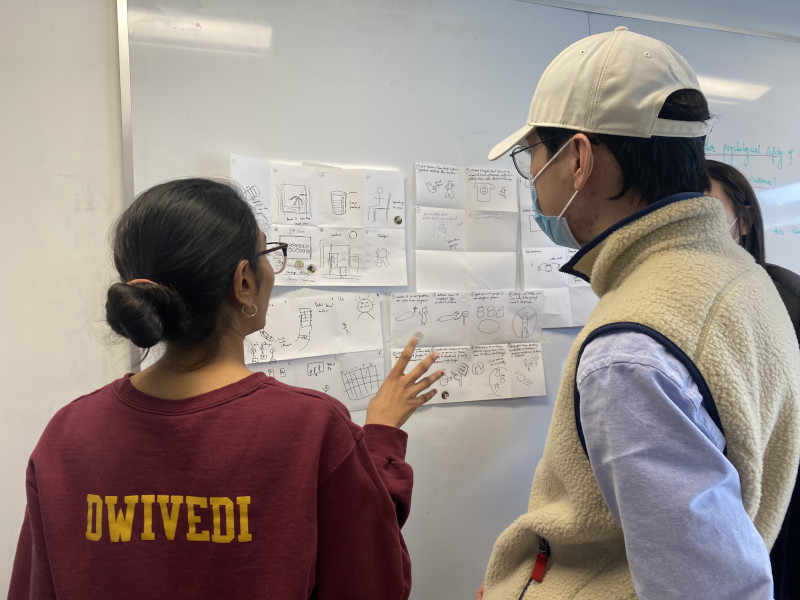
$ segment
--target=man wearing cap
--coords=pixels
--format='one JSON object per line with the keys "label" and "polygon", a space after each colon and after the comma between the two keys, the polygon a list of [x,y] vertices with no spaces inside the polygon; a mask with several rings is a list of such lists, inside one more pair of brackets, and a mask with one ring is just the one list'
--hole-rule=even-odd
{"label": "man wearing cap", "polygon": [[702,153],[710,112],[695,75],[682,56],[660,41],[619,28],[578,41],[552,60],[536,88],[526,125],[491,150],[492,161],[510,150],[518,171],[530,181],[534,214],[543,231],[556,243],[579,250],[561,270],[589,281],[600,299],[567,358],[543,454],[535,473],[527,511],[497,539],[479,595],[486,600],[579,599],[773,598],[769,554],[789,501],[800,449],[800,357],[789,318],[767,274],[730,238],[722,203],[701,193],[710,187]]}

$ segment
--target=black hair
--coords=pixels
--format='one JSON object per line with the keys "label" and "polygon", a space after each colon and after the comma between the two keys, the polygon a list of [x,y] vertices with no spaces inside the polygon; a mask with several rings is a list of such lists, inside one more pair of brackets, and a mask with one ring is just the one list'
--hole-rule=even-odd
{"label": "black hair", "polygon": [[259,243],[259,229],[250,207],[235,188],[225,183],[205,179],[193,178],[162,183],[143,192],[121,216],[115,228],[113,247],[114,263],[123,282],[135,279],[146,279],[153,283],[116,283],[109,287],[106,305],[107,321],[112,329],[142,348],[149,348],[162,340],[192,347],[214,339],[221,307],[230,288],[236,267],[241,260],[247,260],[259,278],[257,255]]}
{"label": "black hair", "polygon": [[[705,166],[704,154],[705,136],[689,138],[659,137],[643,138],[590,133],[585,133],[593,143],[601,143],[608,147],[618,163],[622,172],[623,186],[615,198],[621,197],[630,190],[634,191],[646,205],[676,193],[696,191],[701,192],[709,189],[710,183]],[[691,89],[683,89],[672,93],[667,98],[658,116],[662,119],[705,122],[711,118],[707,101],[701,92]],[[551,157],[575,134],[585,132],[549,127],[538,127],[537,132]]]}
{"label": "black hair", "polygon": [[765,263],[764,230],[762,214],[755,192],[745,176],[733,166],[717,161],[708,159],[706,163],[710,178],[718,182],[732,202],[734,211],[740,223],[746,219],[749,224],[747,232],[741,236],[741,246],[753,256],[757,263],[763,267]]}

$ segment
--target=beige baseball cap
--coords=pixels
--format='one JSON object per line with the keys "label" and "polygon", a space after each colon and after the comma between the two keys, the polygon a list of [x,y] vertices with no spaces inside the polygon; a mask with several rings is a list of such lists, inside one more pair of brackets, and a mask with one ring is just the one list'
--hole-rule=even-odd
{"label": "beige baseball cap", "polygon": [[646,138],[654,136],[677,137],[700,137],[710,132],[710,126],[703,122],[660,119],[658,115],[667,97],[678,89],[700,89],[698,79],[686,60],[670,46],[656,39],[629,31],[626,27],[617,27],[614,31],[589,36],[573,44],[560,53],[545,70],[535,90],[526,124],[492,148],[488,156],[489,160],[495,160],[513,148],[537,127],[556,127],[584,132]]}

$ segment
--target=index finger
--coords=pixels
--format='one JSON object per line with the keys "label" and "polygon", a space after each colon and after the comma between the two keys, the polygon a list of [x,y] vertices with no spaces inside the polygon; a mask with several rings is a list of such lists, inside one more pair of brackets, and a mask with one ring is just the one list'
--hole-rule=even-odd
{"label": "index finger", "polygon": [[419,340],[415,335],[408,342],[401,353],[399,358],[390,371],[390,375],[393,374],[400,376],[404,374],[405,369],[412,357],[417,344]]}

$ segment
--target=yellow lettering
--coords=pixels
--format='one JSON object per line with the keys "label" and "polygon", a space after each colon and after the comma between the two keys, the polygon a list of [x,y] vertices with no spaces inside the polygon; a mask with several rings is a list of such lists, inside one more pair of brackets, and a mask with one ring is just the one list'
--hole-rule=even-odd
{"label": "yellow lettering", "polygon": [[[234,513],[234,506],[232,500],[226,497],[211,497],[209,500],[212,508],[213,518],[213,533],[211,537],[211,541],[217,543],[230,543],[233,539],[235,534]],[[221,507],[224,507],[225,513],[225,534],[223,535],[221,531]]]}
{"label": "yellow lettering", "polygon": [[186,537],[187,541],[209,541],[210,536],[209,531],[205,530],[197,531],[196,528],[201,520],[201,516],[195,516],[194,507],[206,508],[208,503],[205,497],[186,496],[188,529]]}
{"label": "yellow lettering", "polygon": [[248,511],[248,507],[251,500],[251,496],[239,496],[235,499],[239,508],[239,512],[240,532],[237,538],[238,542],[248,542],[252,541],[252,536],[249,532]]}
{"label": "yellow lettering", "polygon": [[121,541],[126,542],[130,541],[135,508],[139,498],[137,494],[136,496],[125,496],[124,501],[126,505],[124,516],[122,509],[117,514],[116,509],[117,496],[106,496],[105,501],[107,508],[109,531],[109,538],[111,542],[117,542]]}
{"label": "yellow lettering", "polygon": [[[166,495],[157,495],[157,501],[160,506],[165,535],[169,541],[175,540],[175,534],[180,508],[183,502],[183,496],[177,495],[168,496]],[[172,502],[172,508],[168,513],[167,505]]]}
{"label": "yellow lettering", "polygon": [[[103,500],[99,495],[91,494],[87,494],[87,503],[88,507],[86,539],[90,541],[99,541],[102,536],[102,526]],[[93,513],[94,515],[94,528],[92,527],[93,523]]]}
{"label": "yellow lettering", "polygon": [[147,541],[156,539],[152,527],[152,506],[155,500],[155,495],[141,495],[141,501],[143,505],[143,527],[141,536],[141,540],[145,540]]}

